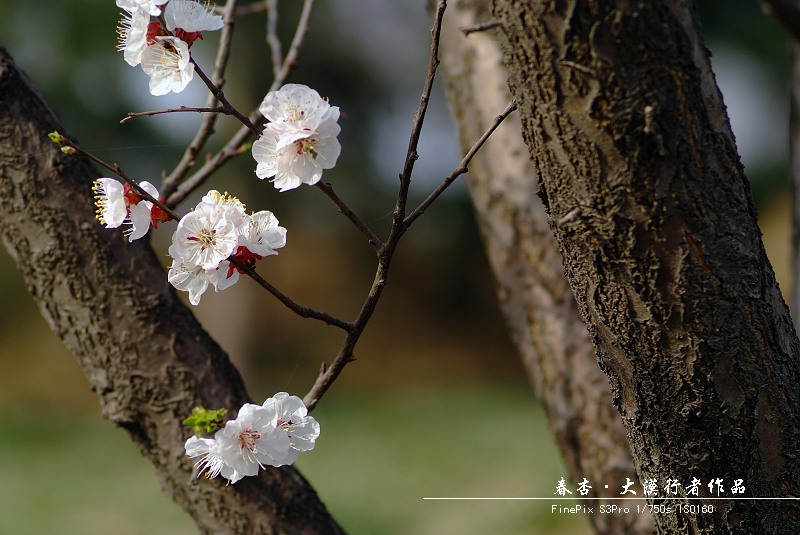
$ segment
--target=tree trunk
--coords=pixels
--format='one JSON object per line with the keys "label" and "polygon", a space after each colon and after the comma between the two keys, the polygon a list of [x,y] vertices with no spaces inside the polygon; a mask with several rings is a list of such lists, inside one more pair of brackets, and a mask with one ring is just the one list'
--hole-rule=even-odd
{"label": "tree trunk", "polygon": [[721,479],[723,500],[691,502],[713,507],[713,512],[698,513],[665,500],[655,519],[661,533],[800,533],[800,504],[796,501],[731,499],[734,480],[741,479],[747,491],[735,497],[800,497],[800,466],[796,461],[800,430],[800,345],[760,239],[754,206],[700,33],[693,5],[677,0],[647,2],[566,0],[555,2],[495,0],[495,15],[501,20],[510,86],[520,108],[523,133],[538,171],[540,192],[564,260],[565,270],[631,441],[632,452],[640,480],[656,480],[659,498],[670,481],[679,481],[678,496],[685,496],[693,477],[701,480],[700,497],[717,497],[717,487],[708,488],[709,481]]}
{"label": "tree trunk", "polygon": [[168,284],[165,272],[147,243],[128,244],[119,231],[108,231],[94,220],[91,183],[99,174],[83,160],[63,155],[46,135],[53,130],[63,131],[53,113],[47,108],[5,51],[0,48],[0,236],[24,276],[27,285],[46,320],[79,361],[101,403],[104,416],[127,430],[146,458],[153,464],[166,492],[192,516],[202,533],[342,533],[305,480],[292,468],[266,469],[260,477],[250,477],[230,487],[221,479],[195,481],[183,445],[190,432],[180,424],[196,405],[234,410],[249,400],[240,376],[220,347],[206,334]]}
{"label": "tree trunk", "polygon": [[[607,379],[598,365],[594,349],[567,282],[557,245],[549,229],[544,208],[536,195],[536,173],[521,135],[518,116],[514,113],[497,131],[471,162],[468,177],[468,184],[487,253],[497,284],[498,298],[510,333],[537,394],[545,408],[550,429],[566,463],[574,486],[587,477],[595,489],[594,496],[618,497],[626,478],[635,474],[627,437],[619,415],[613,407]],[[442,33],[441,59],[447,82],[448,99],[459,128],[462,149],[466,152],[511,99],[499,44],[494,32],[471,33],[467,38],[461,30],[492,19],[491,7],[488,1],[460,0],[450,2]],[[651,534],[653,527],[652,515],[601,515],[599,507],[594,507],[590,519],[598,533]]]}

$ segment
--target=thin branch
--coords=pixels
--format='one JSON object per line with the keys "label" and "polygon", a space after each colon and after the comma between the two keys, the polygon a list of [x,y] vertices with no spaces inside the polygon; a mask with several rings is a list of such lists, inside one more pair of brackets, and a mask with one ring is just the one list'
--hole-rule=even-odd
{"label": "thin branch", "polygon": [[387,280],[390,265],[400,239],[406,228],[404,221],[405,206],[414,162],[417,158],[416,150],[438,62],[438,51],[442,20],[446,6],[446,0],[439,0],[432,30],[431,56],[419,108],[415,114],[407,158],[400,179],[401,183],[389,238],[378,251],[378,265],[373,283],[357,318],[353,323],[353,328],[348,332],[336,357],[328,367],[323,367],[312,388],[304,398],[304,402],[309,411],[313,409],[347,365],[355,359],[354,348],[373,313],[381,296]]}
{"label": "thin branch", "polygon": [[160,200],[154,197],[140,186],[135,180],[127,176],[118,164],[111,164],[87,152],[83,149],[64,136],[60,136],[60,144],[72,149],[73,153],[81,156],[110,171],[118,176],[131,186],[143,199],[152,203],[166,213],[171,219],[180,220],[180,216]]}
{"label": "thin branch", "polygon": [[245,116],[240,112],[228,101],[221,88],[216,85],[204,72],[200,66],[196,62],[193,57],[189,60],[195,65],[195,71],[205,84],[214,96],[221,104],[225,111],[224,113],[231,115],[238,119],[242,124],[258,136],[261,132],[253,123],[249,118]]}
{"label": "thin branch", "polygon": [[244,272],[275,297],[288,308],[301,317],[315,319],[344,330],[350,332],[355,328],[355,323],[342,320],[324,312],[308,307],[300,305],[296,303],[264,279],[251,267],[234,257],[230,257],[228,260],[239,269]]}
{"label": "thin branch", "polygon": [[[205,161],[203,165],[177,187],[174,192],[167,197],[167,205],[175,206],[191,194],[195,189],[201,185],[215,172],[231,159],[249,151],[250,146],[246,141],[253,135],[249,128],[242,126],[231,138],[225,146],[210,158]],[[261,116],[260,112],[256,111],[249,116],[252,122],[257,121]]]}
{"label": "thin branch", "polygon": [[472,33],[486,31],[500,26],[502,22],[497,19],[493,19],[486,21],[469,26],[461,28],[461,30],[465,36],[467,36]]}
{"label": "thin branch", "polygon": [[[354,331],[355,323],[342,320],[327,313],[305,306],[299,305],[264,279],[251,267],[234,257],[227,258],[231,263],[249,276],[287,307],[301,317],[315,319],[349,332]],[[152,203],[164,211],[172,220],[180,221],[181,217],[158,199],[154,197],[145,190],[134,180],[127,176],[118,164],[110,164],[77,146],[64,136],[60,136],[60,144],[70,148],[73,155],[79,155],[114,173],[130,185],[143,199]]]}
{"label": "thin branch", "polygon": [[236,11],[236,16],[241,16],[263,12],[267,9],[266,5],[268,0],[264,1],[256,2],[239,7]]}
{"label": "thin branch", "polygon": [[438,53],[443,16],[446,8],[446,0],[439,0],[432,29],[431,49],[427,73],[418,109],[414,117],[407,153],[403,170],[400,176],[400,189],[394,213],[393,234],[396,230],[401,234],[404,229],[402,224],[405,214],[408,192],[415,162],[418,158],[417,148],[437,68],[439,64]]}
{"label": "thin branch", "polygon": [[126,117],[120,120],[120,125],[134,119],[147,116],[153,116],[163,114],[185,112],[210,113],[225,113],[224,107],[204,108],[180,106],[179,108],[174,108],[141,112],[129,112]]}
{"label": "thin branch", "polygon": [[277,0],[266,0],[265,5],[267,12],[267,24],[266,37],[267,43],[271,51],[271,56],[274,80],[278,78],[283,61],[282,54],[282,47],[281,42],[277,35],[278,13],[277,4]]}
{"label": "thin branch", "polygon": [[[163,182],[162,187],[163,196],[169,198],[195,164],[195,158],[210,138],[214,131],[218,115],[211,114],[204,116],[198,131],[175,168]],[[228,0],[221,13],[224,23],[220,38],[212,76],[212,80],[216,86],[221,88],[224,84],[224,75],[229,59],[234,26],[234,13],[237,8],[238,0]],[[206,104],[209,109],[217,106],[217,100],[213,92],[208,98]]]}
{"label": "thin branch", "polygon": [[[245,145],[252,132],[250,128],[242,126],[223,148],[205,162],[203,166],[171,192],[167,198],[167,205],[175,206],[189,195],[193,190],[201,185],[215,172],[231,159],[246,152],[249,146]],[[295,65],[298,53],[308,29],[309,20],[312,12],[314,0],[305,0],[302,12],[289,50],[282,66],[280,74],[273,82],[269,91],[274,91],[281,87]],[[259,122],[262,116],[259,110],[254,110],[248,118],[251,123]]]}
{"label": "thin branch", "polygon": [[277,90],[283,85],[296,64],[299,51],[309,27],[309,23],[314,4],[314,0],[305,0],[303,6],[296,30],[288,51],[274,80],[269,91]]}
{"label": "thin branch", "polygon": [[366,238],[373,248],[378,249],[383,246],[383,242],[379,239],[367,225],[360,220],[357,216],[337,195],[329,183],[319,182],[315,185],[330,198],[337,208],[340,213],[347,217]]}
{"label": "thin branch", "polygon": [[496,116],[493,122],[480,138],[476,141],[461,161],[447,178],[405,219],[404,224],[406,228],[412,224],[418,217],[422,215],[433,202],[460,176],[468,171],[468,166],[473,157],[505,119],[509,115],[516,109],[516,102],[512,100],[500,115]]}
{"label": "thin branch", "polygon": [[315,383],[303,399],[308,411],[312,411],[325,393],[335,381],[346,366],[355,359],[354,350],[357,343],[376,307],[386,283],[391,256],[395,249],[391,249],[386,256],[382,256],[379,261],[378,266],[373,284],[358,316],[344,340],[337,355],[329,367],[323,364]]}

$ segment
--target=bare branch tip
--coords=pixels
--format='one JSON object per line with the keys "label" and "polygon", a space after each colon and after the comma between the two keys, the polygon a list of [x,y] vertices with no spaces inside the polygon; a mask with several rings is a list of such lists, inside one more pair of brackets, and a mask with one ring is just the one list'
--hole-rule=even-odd
{"label": "bare branch tip", "polygon": [[478,23],[473,25],[460,28],[465,37],[473,33],[482,32],[490,30],[495,28],[501,26],[501,21],[498,19],[490,19],[490,20]]}

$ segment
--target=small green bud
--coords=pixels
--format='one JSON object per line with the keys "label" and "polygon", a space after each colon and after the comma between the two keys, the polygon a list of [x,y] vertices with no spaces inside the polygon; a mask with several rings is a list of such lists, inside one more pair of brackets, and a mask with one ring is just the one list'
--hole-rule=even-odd
{"label": "small green bud", "polygon": [[77,150],[75,148],[67,146],[63,146],[62,148],[61,146],[61,152],[67,155],[71,156],[77,154]]}
{"label": "small green bud", "polygon": [[64,142],[64,137],[56,131],[54,131],[50,133],[49,132],[48,136],[54,143],[61,144]]}
{"label": "small green bud", "polygon": [[182,421],[182,425],[193,428],[195,435],[199,437],[204,434],[211,433],[222,427],[223,423],[223,419],[228,409],[222,408],[215,410],[209,410],[202,407],[195,407],[192,411],[192,415]]}

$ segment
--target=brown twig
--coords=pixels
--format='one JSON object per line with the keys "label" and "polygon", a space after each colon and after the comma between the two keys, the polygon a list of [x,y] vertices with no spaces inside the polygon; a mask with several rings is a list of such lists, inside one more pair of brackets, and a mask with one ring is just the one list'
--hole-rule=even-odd
{"label": "brown twig", "polygon": [[[418,157],[417,148],[437,68],[439,64],[438,51],[443,16],[446,8],[446,0],[440,0],[437,6],[434,22],[431,32],[431,49],[426,77],[419,105],[413,120],[411,133],[404,165],[400,178],[400,189],[394,213],[394,219],[392,234],[398,234],[397,238],[404,232],[403,219],[404,220],[409,188],[414,165]],[[393,241],[390,236],[389,242]]]}
{"label": "brown twig", "polygon": [[405,219],[404,224],[407,227],[413,223],[458,177],[467,172],[469,163],[478,151],[509,114],[516,110],[516,102],[512,101],[494,120],[490,126],[484,133],[473,145],[461,161],[447,178],[441,182],[437,188]]}
{"label": "brown twig", "polygon": [[[194,138],[185,151],[181,159],[174,169],[165,179],[162,184],[162,192],[165,198],[169,198],[186,176],[195,163],[195,158],[209,140],[214,131],[218,114],[204,115],[200,126]],[[221,12],[224,23],[221,33],[212,76],[212,80],[216,86],[221,88],[224,84],[224,75],[229,59],[234,26],[234,13],[237,8],[238,0],[229,0]],[[213,93],[207,99],[206,107],[213,108],[217,106],[217,100]]]}
{"label": "brown twig", "polygon": [[[231,159],[245,152],[244,147],[252,133],[250,128],[242,126],[231,138],[223,148],[206,161],[204,165],[174,189],[167,197],[167,204],[171,206],[177,205],[208,179],[215,172]],[[289,50],[284,60],[279,74],[272,83],[269,91],[274,91],[281,87],[295,66],[300,47],[308,30],[308,26],[313,6],[314,0],[305,0],[300,18]],[[261,120],[262,116],[257,108],[247,117],[252,124]]]}
{"label": "brown twig", "polygon": [[383,246],[383,243],[366,224],[362,222],[352,210],[337,195],[330,184],[321,181],[316,184],[317,188],[324,192],[335,205],[338,211],[354,224],[361,233],[366,237],[368,241],[376,250]]}
{"label": "brown twig", "polygon": [[126,117],[119,121],[121,125],[133,119],[148,116],[153,116],[162,114],[186,112],[207,113],[225,113],[224,107],[205,108],[180,106],[179,108],[174,108],[141,112],[129,112]]}
{"label": "brown twig", "polygon": [[323,368],[310,391],[306,395],[303,400],[309,411],[313,409],[347,364],[355,360],[354,349],[366,325],[373,314],[385,286],[390,265],[400,239],[407,228],[404,221],[405,209],[414,161],[418,158],[416,150],[438,63],[438,51],[442,20],[446,6],[446,0],[439,0],[431,33],[432,37],[430,61],[419,107],[414,118],[407,157],[400,178],[400,186],[389,238],[378,250],[378,263],[374,280],[369,292],[353,325],[344,340],[337,355],[328,368]]}
{"label": "brown twig", "polygon": [[501,22],[497,19],[491,19],[483,22],[461,28],[462,33],[466,36],[472,33],[486,31],[497,27],[501,25]]}
{"label": "brown twig", "polygon": [[228,100],[225,95],[223,90],[210,79],[192,57],[190,61],[195,65],[195,71],[224,109],[223,113],[230,115],[236,118],[253,133],[258,136],[261,132],[248,117],[239,112]]}
{"label": "brown twig", "polygon": [[324,312],[305,306],[300,305],[296,303],[260,276],[253,268],[231,256],[228,260],[238,268],[242,270],[262,287],[275,297],[288,308],[298,315],[304,318],[310,318],[319,320],[329,325],[334,326],[349,332],[354,328],[354,323],[342,320]]}
{"label": "brown twig", "polygon": [[281,42],[277,35],[278,16],[277,0],[266,0],[265,5],[267,13],[267,23],[266,40],[271,52],[271,59],[274,79],[278,78],[283,61],[282,54],[282,47]]}
{"label": "brown twig", "polygon": [[237,16],[241,16],[263,12],[267,9],[266,5],[267,1],[262,1],[258,2],[254,2],[237,8],[236,13]]}
{"label": "brown twig", "polygon": [[110,171],[121,178],[133,188],[141,197],[150,202],[165,212],[171,219],[180,220],[180,216],[166,205],[160,200],[154,197],[140,186],[135,180],[127,176],[118,164],[111,164],[87,152],[83,149],[64,136],[60,136],[60,144],[70,148],[77,154]]}
{"label": "brown twig", "polygon": [[[260,276],[253,268],[233,257],[228,257],[230,262],[250,277],[287,307],[301,317],[315,319],[349,332],[355,328],[355,324],[338,318],[322,311],[298,304],[291,299]],[[87,152],[63,136],[59,136],[59,143],[71,149],[73,154],[79,155],[110,171],[129,184],[143,198],[163,210],[171,220],[180,221],[181,217],[164,203],[147,192],[134,180],[126,175],[118,164],[111,164]]]}
{"label": "brown twig", "polygon": [[296,64],[299,51],[307,33],[310,19],[314,4],[314,0],[304,0],[303,6],[296,30],[289,48],[285,57],[283,60],[270,88],[270,92],[279,89],[286,81],[289,75],[294,68]]}

